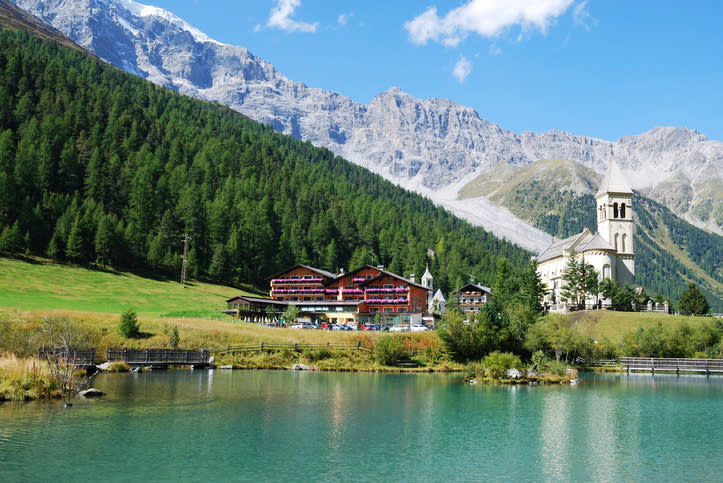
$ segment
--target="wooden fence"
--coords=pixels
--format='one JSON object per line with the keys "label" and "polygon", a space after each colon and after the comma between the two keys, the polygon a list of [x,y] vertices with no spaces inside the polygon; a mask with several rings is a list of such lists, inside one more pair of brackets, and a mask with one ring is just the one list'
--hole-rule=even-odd
{"label": "wooden fence", "polygon": [[209,351],[203,350],[198,351],[177,349],[108,349],[107,356],[107,362],[122,362],[131,365],[206,365],[209,361]]}
{"label": "wooden fence", "polygon": [[219,354],[228,354],[258,352],[276,352],[285,350],[290,351],[301,352],[305,350],[320,350],[322,349],[348,351],[371,351],[368,347],[362,346],[360,342],[352,343],[337,343],[315,344],[285,343],[266,343],[262,342],[257,344],[251,344],[228,346],[224,348],[209,349],[207,352]]}
{"label": "wooden fence", "polygon": [[665,372],[674,372],[677,374],[681,372],[695,372],[708,374],[713,373],[723,373],[723,359],[703,359],[681,358],[642,358],[622,357],[619,362],[622,367],[628,372],[637,371],[649,371],[653,375],[656,371]]}
{"label": "wooden fence", "polygon": [[62,359],[76,366],[91,366],[95,365],[95,348],[71,348],[67,349],[62,347],[52,348],[43,346],[38,352],[39,359],[49,359],[55,361]]}

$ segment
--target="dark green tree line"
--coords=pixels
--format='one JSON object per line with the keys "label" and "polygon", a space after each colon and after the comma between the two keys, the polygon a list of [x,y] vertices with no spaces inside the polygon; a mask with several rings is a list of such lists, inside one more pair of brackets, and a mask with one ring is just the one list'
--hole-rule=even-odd
{"label": "dark green tree line", "polygon": [[73,50],[18,32],[0,31],[0,252],[43,255],[79,264],[149,269],[176,277],[180,266],[184,235],[190,236],[189,275],[228,283],[265,285],[265,277],[297,261],[332,271],[374,262],[400,274],[421,273],[428,262],[435,277],[435,285],[447,293],[455,288],[455,281],[472,276],[490,285],[499,257],[505,257],[516,271],[525,265],[529,253],[457,218],[422,197],[405,191],[324,149],[276,133],[271,129],[215,104],[187,98],[121,72]]}

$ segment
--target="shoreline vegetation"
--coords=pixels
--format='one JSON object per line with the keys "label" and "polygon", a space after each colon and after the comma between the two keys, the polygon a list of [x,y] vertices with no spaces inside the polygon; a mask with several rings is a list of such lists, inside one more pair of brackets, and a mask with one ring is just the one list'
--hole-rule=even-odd
{"label": "shoreline vegetation", "polygon": [[[568,362],[580,357],[588,361],[610,359],[624,355],[636,357],[688,357],[723,358],[723,320],[709,317],[686,317],[663,314],[637,314],[601,310],[532,318],[524,341],[528,342],[522,350],[501,349],[524,355],[524,360],[508,352],[478,352],[472,357],[460,357],[465,349],[481,341],[492,341],[486,347],[491,351],[503,347],[479,324],[450,324],[449,318],[439,323],[437,331],[390,333],[385,332],[302,330],[262,326],[225,316],[219,310],[226,299],[243,291],[236,288],[191,281],[182,289],[175,281],[149,279],[128,273],[91,270],[41,261],[34,263],[0,257],[0,345],[0,399],[19,400],[62,397],[62,387],[50,380],[48,362],[38,358],[40,346],[52,347],[43,328],[49,322],[67,322],[77,335],[71,347],[95,348],[96,364],[105,360],[108,348],[148,349],[152,348],[217,349],[241,345],[313,345],[315,349],[239,354],[214,353],[215,365],[244,369],[288,369],[298,364],[322,371],[339,371],[409,373],[456,372],[465,381],[492,383],[536,383],[544,376],[547,383],[557,383],[575,379],[567,374]],[[133,321],[133,338],[124,337],[119,330],[123,312]],[[340,351],[333,348],[335,344],[363,347],[360,351]],[[520,376],[506,377],[509,369],[519,369]],[[534,369],[537,379],[527,377],[528,369]]]}
{"label": "shoreline vegetation", "polygon": [[[451,361],[445,353],[435,332],[396,334],[357,332],[349,333],[315,330],[300,330],[266,327],[230,320],[176,319],[180,343],[196,348],[224,346],[240,342],[287,342],[293,340],[305,343],[322,344],[333,340],[359,343],[363,350],[304,349],[300,351],[286,350],[237,354],[215,354],[214,367],[225,369],[257,370],[261,369],[278,370],[303,369],[317,371],[399,373],[415,374],[456,372],[464,382],[498,384],[568,383],[578,378],[567,373],[568,365],[561,362],[553,369],[558,372],[539,372],[532,376],[527,374],[528,367],[515,355],[494,353],[479,363],[462,364]],[[124,339],[117,331],[118,317],[111,318],[101,314],[56,312],[51,314],[0,309],[0,339],[3,343],[0,355],[0,401],[23,401],[61,398],[65,396],[58,382],[53,380],[47,362],[37,357],[37,348],[41,342],[41,325],[49,318],[70,322],[83,336],[84,345],[97,347],[100,361],[107,347],[132,346],[139,348],[157,346],[171,347],[172,337],[168,322],[157,318],[140,319],[141,339]],[[110,372],[130,372],[128,364],[113,363],[105,371]],[[515,369],[525,376],[507,377],[507,369]],[[77,375],[80,380],[88,376],[81,369]]]}

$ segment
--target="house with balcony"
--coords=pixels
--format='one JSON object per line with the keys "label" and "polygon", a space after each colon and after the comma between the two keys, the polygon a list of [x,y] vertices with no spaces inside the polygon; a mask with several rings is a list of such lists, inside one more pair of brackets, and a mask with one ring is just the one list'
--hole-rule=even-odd
{"label": "house with balcony", "polygon": [[472,283],[468,283],[468,284],[455,291],[453,295],[455,298],[458,306],[463,313],[469,318],[475,315],[487,302],[491,294],[491,289],[484,286]]}
{"label": "house with balcony", "polygon": [[383,325],[422,325],[422,314],[427,311],[428,302],[431,298],[431,288],[417,283],[412,278],[408,279],[385,270],[380,266],[367,265],[351,272],[340,276],[329,285],[337,288],[339,300],[354,300],[359,302],[356,319],[359,323],[372,323],[378,319]]}
{"label": "house with balcony", "polygon": [[315,321],[327,320],[335,323],[348,324],[353,322],[358,324],[380,322],[386,325],[420,325],[432,297],[431,274],[425,273],[421,284],[416,283],[413,274],[409,279],[385,270],[382,266],[367,265],[348,273],[335,274],[302,264],[298,264],[268,277],[270,284],[269,299],[246,297],[236,297],[227,301],[228,310],[249,316],[256,320],[267,314],[266,319],[277,320],[288,305],[297,305],[300,315]]}

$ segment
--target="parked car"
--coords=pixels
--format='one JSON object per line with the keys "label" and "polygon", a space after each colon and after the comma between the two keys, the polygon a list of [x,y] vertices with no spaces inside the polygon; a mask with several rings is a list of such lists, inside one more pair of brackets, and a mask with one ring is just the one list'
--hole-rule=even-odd
{"label": "parked car", "polygon": [[400,332],[409,331],[409,327],[404,325],[395,325],[388,330],[391,332]]}
{"label": "parked car", "polygon": [[297,323],[290,326],[289,327],[289,328],[296,329],[313,329],[314,327],[312,324],[304,322],[300,323]]}
{"label": "parked car", "polygon": [[423,325],[414,325],[410,327],[411,332],[417,332],[428,331],[430,330],[427,326]]}

